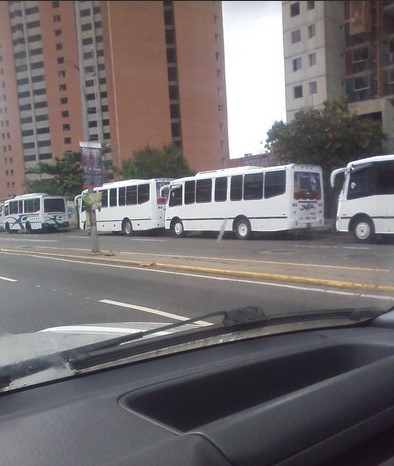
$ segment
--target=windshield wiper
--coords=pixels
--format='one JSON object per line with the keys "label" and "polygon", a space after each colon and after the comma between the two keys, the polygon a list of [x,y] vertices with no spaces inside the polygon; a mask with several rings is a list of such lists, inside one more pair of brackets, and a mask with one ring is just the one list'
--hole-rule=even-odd
{"label": "windshield wiper", "polygon": [[[65,377],[74,375],[80,370],[97,366],[106,363],[184,343],[251,329],[295,323],[313,322],[313,329],[319,328],[319,320],[324,326],[324,322],[331,321],[330,328],[346,325],[360,324],[385,313],[375,308],[353,308],[327,311],[285,314],[268,317],[261,308],[254,306],[249,306],[244,308],[214,312],[203,315],[180,322],[159,326],[150,330],[137,332],[99,342],[22,361],[17,364],[9,364],[0,368],[0,393],[14,387],[24,387],[24,380],[46,371],[56,369]],[[190,329],[189,326],[201,320],[214,319],[222,317],[220,321],[207,326],[196,325]],[[186,326],[186,331],[171,333],[172,330]],[[154,338],[143,339],[151,335],[158,335]],[[159,335],[166,330],[170,333],[163,335]]]}
{"label": "windshield wiper", "polygon": [[[348,321],[349,326],[376,317],[383,312],[374,308],[353,308],[336,310],[314,311],[303,313],[286,314],[267,317],[263,310],[256,306],[249,306],[244,308],[215,312],[189,319],[184,321],[162,326],[149,330],[134,333],[77,348],[61,353],[73,369],[77,370],[145,352],[156,350],[164,347],[164,342],[168,347],[168,341],[172,346],[201,338],[207,338],[222,334],[228,330],[232,332],[243,331],[258,327],[272,326],[293,323],[327,321]],[[197,321],[211,319],[222,316],[224,318],[218,323],[207,326],[201,326],[181,332],[177,332],[158,336],[153,339],[148,339],[135,345],[133,343],[148,336],[157,334],[193,324]]]}

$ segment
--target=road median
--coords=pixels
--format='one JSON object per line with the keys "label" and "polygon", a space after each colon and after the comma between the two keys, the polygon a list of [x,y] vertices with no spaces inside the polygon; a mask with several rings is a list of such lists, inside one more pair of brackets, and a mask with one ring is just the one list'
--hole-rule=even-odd
{"label": "road median", "polygon": [[129,267],[149,268],[163,270],[169,270],[188,273],[195,273],[235,278],[247,280],[254,280],[301,285],[305,285],[356,291],[362,293],[366,292],[385,293],[394,293],[394,286],[387,284],[382,284],[341,280],[293,274],[266,272],[259,270],[240,270],[236,268],[211,267],[201,266],[185,263],[185,258],[182,259],[184,263],[179,263],[180,259],[176,255],[172,259],[167,258],[166,262],[146,259],[138,259],[133,260],[128,258],[122,257],[120,253],[110,251],[106,252],[101,251],[94,253],[84,250],[80,250],[76,253],[45,252],[38,249],[26,248],[4,248],[0,248],[0,253],[11,254],[19,254],[73,261],[77,262],[96,263]]}

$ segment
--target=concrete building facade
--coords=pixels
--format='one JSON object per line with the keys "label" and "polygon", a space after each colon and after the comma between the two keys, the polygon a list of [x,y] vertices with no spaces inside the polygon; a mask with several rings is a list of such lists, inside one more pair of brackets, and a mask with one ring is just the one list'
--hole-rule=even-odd
{"label": "concrete building facade", "polygon": [[388,149],[394,152],[394,0],[380,1],[282,1],[285,72],[286,106],[287,121],[291,122],[300,110],[310,108],[321,108],[324,102],[336,100],[346,96],[349,103],[349,109],[363,117],[370,118],[380,122],[388,138],[387,143]]}
{"label": "concrete building facade", "polygon": [[1,28],[0,39],[0,199],[23,193],[27,170],[41,162],[50,162],[67,151],[79,151],[80,141],[100,141],[107,149],[105,157],[118,167],[136,151],[171,144],[181,148],[191,168],[197,171],[224,167],[228,158],[228,141],[222,10],[220,1],[71,1],[0,1]]}

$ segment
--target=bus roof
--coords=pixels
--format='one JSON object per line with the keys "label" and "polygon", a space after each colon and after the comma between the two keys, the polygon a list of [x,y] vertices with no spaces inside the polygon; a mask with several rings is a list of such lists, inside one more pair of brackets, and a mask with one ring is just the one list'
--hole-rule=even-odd
{"label": "bus roof", "polygon": [[116,181],[104,183],[101,187],[96,188],[94,189],[106,188],[110,188],[127,186],[133,184],[139,184],[149,182],[169,182],[174,178],[153,178],[151,179],[131,179]]}
{"label": "bus roof", "polygon": [[386,155],[374,156],[357,160],[350,162],[347,164],[347,168],[351,168],[352,166],[362,164],[376,162],[381,162],[385,161],[394,160],[394,154],[389,154],[391,155]]}
{"label": "bus roof", "polygon": [[265,171],[273,171],[287,169],[296,167],[302,169],[317,169],[321,170],[321,167],[317,165],[307,164],[299,164],[293,163],[291,164],[265,167],[259,166],[248,166],[234,167],[214,170],[202,171],[190,176],[179,178],[172,180],[172,185],[176,182],[190,180],[198,178],[213,177],[227,176],[237,174],[249,173]]}
{"label": "bus roof", "polygon": [[6,201],[19,200],[32,198],[41,197],[59,198],[63,198],[65,196],[55,195],[51,195],[47,193],[27,193],[29,194],[24,194],[16,196],[12,198],[7,199]]}

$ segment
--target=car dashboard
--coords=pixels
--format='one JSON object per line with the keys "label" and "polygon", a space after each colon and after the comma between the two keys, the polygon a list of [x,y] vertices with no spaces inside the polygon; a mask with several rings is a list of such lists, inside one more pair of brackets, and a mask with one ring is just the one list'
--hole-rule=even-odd
{"label": "car dashboard", "polygon": [[0,420],[2,433],[0,437],[1,464],[22,466],[85,465],[196,465],[341,465],[387,465],[394,461],[394,315],[392,311],[365,324],[341,328],[325,328],[260,337],[192,350],[150,359],[5,393],[0,396]]}

